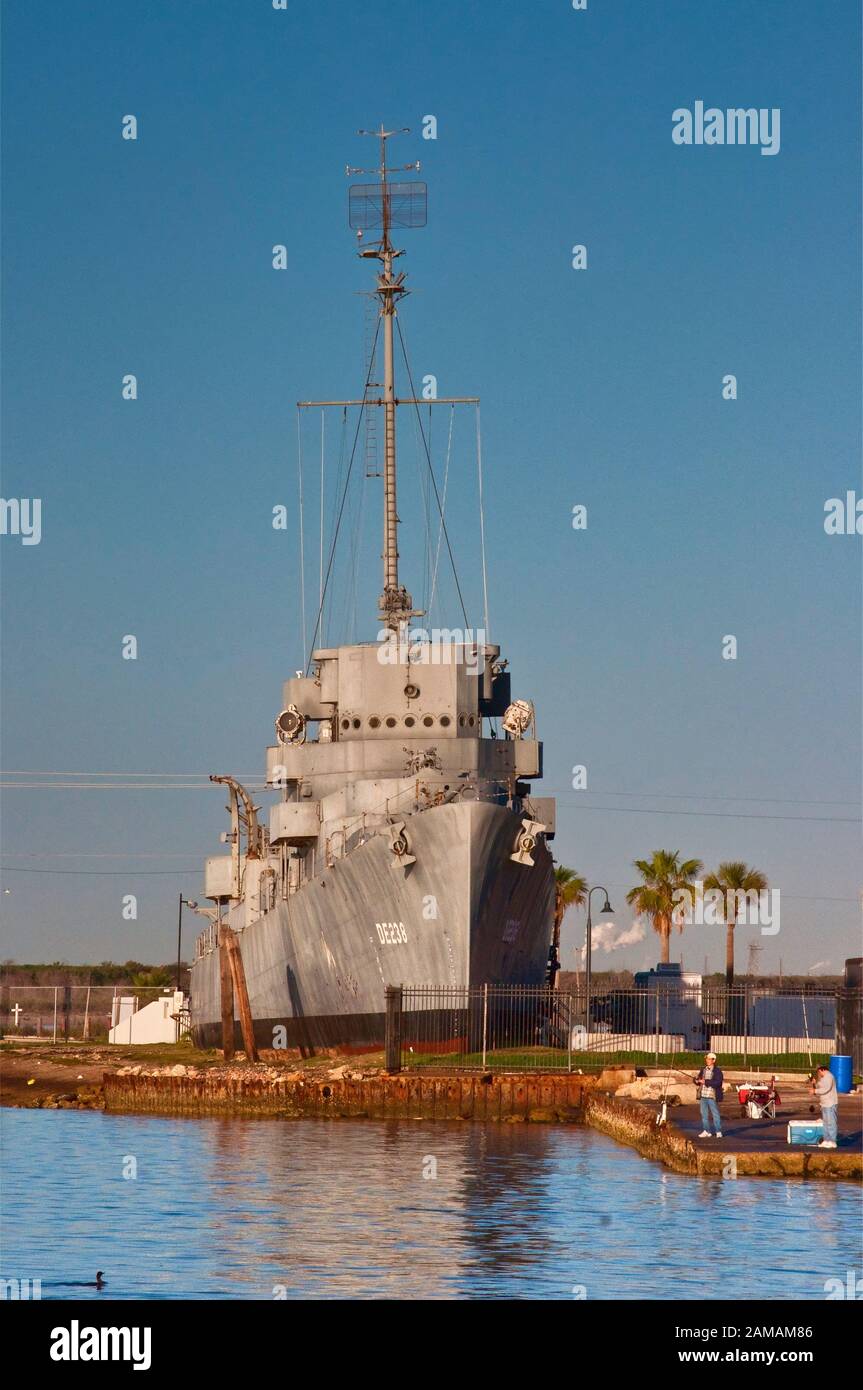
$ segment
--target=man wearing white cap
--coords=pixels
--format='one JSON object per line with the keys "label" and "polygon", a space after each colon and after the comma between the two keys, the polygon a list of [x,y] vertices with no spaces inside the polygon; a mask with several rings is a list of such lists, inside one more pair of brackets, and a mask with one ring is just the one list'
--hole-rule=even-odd
{"label": "man wearing white cap", "polygon": [[819,1143],[819,1147],[834,1149],[837,1145],[838,1093],[835,1078],[826,1064],[819,1064],[815,1078],[809,1083],[810,1094],[817,1096],[820,1102],[824,1133],[823,1139]]}
{"label": "man wearing white cap", "polygon": [[713,1137],[709,1128],[712,1122],[716,1138],[722,1138],[721,1121],[718,1106],[722,1099],[723,1073],[716,1063],[716,1053],[710,1052],[705,1055],[705,1063],[695,1079],[696,1086],[700,1087],[700,1107],[703,1129],[698,1137],[705,1138]]}

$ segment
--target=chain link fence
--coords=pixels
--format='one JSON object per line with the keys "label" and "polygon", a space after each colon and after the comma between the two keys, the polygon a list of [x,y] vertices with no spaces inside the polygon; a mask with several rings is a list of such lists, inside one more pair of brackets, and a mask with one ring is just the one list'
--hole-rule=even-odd
{"label": "chain link fence", "polygon": [[[130,1019],[148,1005],[164,1000],[170,1018],[174,1017],[174,990],[161,986],[141,986],[129,984],[97,985],[4,985],[0,987],[0,1032],[5,1040],[92,1041],[108,1042],[110,1030],[116,1026],[114,1041],[122,1042],[124,1029],[128,1027],[130,1041],[134,1040]],[[189,1028],[187,1017],[176,1025],[181,1033]]]}

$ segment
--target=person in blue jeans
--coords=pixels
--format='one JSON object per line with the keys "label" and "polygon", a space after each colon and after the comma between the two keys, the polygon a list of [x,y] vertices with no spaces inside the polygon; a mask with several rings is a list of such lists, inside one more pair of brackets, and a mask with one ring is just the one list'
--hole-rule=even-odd
{"label": "person in blue jeans", "polygon": [[820,1104],[824,1133],[823,1138],[819,1143],[819,1147],[833,1149],[837,1147],[838,1131],[838,1094],[835,1078],[826,1064],[819,1064],[816,1077],[810,1084],[810,1094],[817,1096]]}
{"label": "person in blue jeans", "polygon": [[721,1121],[718,1106],[722,1099],[723,1083],[723,1074],[717,1063],[716,1054],[710,1051],[705,1057],[705,1063],[695,1079],[696,1086],[700,1087],[700,1108],[703,1128],[699,1137],[713,1137],[709,1128],[712,1123],[716,1138],[722,1138]]}

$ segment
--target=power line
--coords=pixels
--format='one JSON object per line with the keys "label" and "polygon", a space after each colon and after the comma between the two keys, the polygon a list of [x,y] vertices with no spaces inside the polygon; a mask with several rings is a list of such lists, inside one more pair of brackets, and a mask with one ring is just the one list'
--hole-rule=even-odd
{"label": "power line", "polygon": [[[181,790],[212,791],[211,787],[205,783],[168,783],[146,782],[133,783],[119,782],[108,782],[92,783],[80,781],[74,782],[57,782],[0,782],[0,789],[7,790],[19,789],[26,790],[132,790],[136,792],[153,791],[170,791]],[[247,780],[244,784],[249,790],[257,791],[276,790],[264,784],[254,784]]]}
{"label": "power line", "polygon": [[[200,872],[200,867],[158,871],[129,869],[125,871],[83,870],[22,869],[11,866],[2,866],[2,873],[17,873],[51,875],[94,876],[119,876],[123,877],[189,875]],[[858,904],[859,898],[820,895],[808,895],[790,894],[781,890],[783,899],[793,901],[851,903]],[[609,880],[609,887],[627,889],[634,885],[630,883],[614,883]]]}
{"label": "power line", "polygon": [[[558,798],[559,805],[567,807],[576,807],[582,811],[610,814],[643,814],[679,817],[683,816],[704,818],[751,819],[806,823],[861,824],[861,817],[823,816],[798,816],[770,813],[699,811],[660,807],[601,807]],[[212,787],[203,783],[126,783],[48,782],[42,783],[0,782],[0,788],[7,790],[131,790],[136,792],[190,790],[209,792]],[[247,789],[253,792],[267,792],[277,790],[274,786],[246,782]]]}
{"label": "power line", "polygon": [[2,874],[14,873],[23,874],[91,876],[120,876],[126,878],[145,876],[159,876],[188,875],[200,873],[200,867],[168,870],[142,870],[130,869],[123,871],[54,869],[20,868],[12,866],[3,866]]}
{"label": "power line", "polygon": [[[711,793],[661,793],[654,791],[622,791],[591,788],[591,795],[629,797],[639,799],[651,797],[660,800],[676,799],[689,800],[743,802],[803,805],[859,805],[859,799],[854,800],[848,799],[792,798],[769,796],[756,797],[741,795],[727,795]],[[24,777],[139,778],[143,779],[162,778],[196,778],[207,779],[202,784],[209,787],[209,773],[186,772],[72,771],[39,769],[35,770],[7,770],[0,772],[0,777]],[[237,774],[243,781],[255,781],[259,774],[254,772]],[[547,788],[551,794],[567,789],[552,787]]]}
{"label": "power line", "polygon": [[[197,777],[205,774],[119,773],[6,772],[3,777],[41,776],[109,779],[115,777],[132,777],[140,780],[133,782],[102,780],[97,782],[79,781],[47,781],[41,782],[1,781],[1,789],[48,790],[110,790],[159,791],[187,790],[212,791],[211,781],[192,782],[141,780],[162,777]],[[668,815],[705,818],[758,819],[820,823],[838,823],[861,824],[861,817],[827,816],[798,816],[779,813],[725,812],[657,807],[601,807],[591,804],[585,804],[578,799],[558,797],[560,805],[600,813]],[[691,800],[802,805],[854,805],[852,801],[808,800],[803,798],[739,797],[695,793],[691,794],[668,794],[644,792],[622,792],[593,790],[594,795],[645,799],[653,795],[660,800]],[[247,785],[251,791],[262,792],[276,790],[266,783],[252,782],[246,774]]]}
{"label": "power line", "polygon": [[[32,776],[47,777],[51,776],[72,777],[107,777],[153,778],[157,777],[172,778],[190,777],[209,778],[209,773],[187,772],[146,772],[124,771],[78,771],[38,769],[36,770],[4,770],[0,772],[0,776]],[[256,773],[238,775],[254,778]]]}
{"label": "power line", "polygon": [[[821,805],[860,805],[861,799],[849,800],[823,800],[816,798],[786,798],[769,796],[755,797],[740,795],[735,796],[704,793],[684,793],[664,794],[653,791],[635,792],[604,790],[591,788],[589,793],[595,795],[640,798],[654,797],[661,800],[670,799],[766,803],[777,804]],[[569,789],[549,787],[551,794]]]}
{"label": "power line", "polygon": [[[861,817],[802,816],[778,815],[767,813],[745,813],[698,811],[660,808],[602,807],[582,805],[581,810],[612,814],[641,814],[673,816],[687,816],[717,818],[742,819],[761,819],[786,821],[860,824]],[[576,801],[560,802],[567,806],[576,806]]]}

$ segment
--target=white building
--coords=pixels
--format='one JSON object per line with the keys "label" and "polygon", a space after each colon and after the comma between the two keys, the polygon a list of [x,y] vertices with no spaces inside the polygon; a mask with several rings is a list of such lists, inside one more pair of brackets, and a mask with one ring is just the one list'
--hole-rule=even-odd
{"label": "white building", "polygon": [[140,1007],[138,996],[115,996],[112,1005],[112,1023],[108,1037],[110,1043],[133,1045],[171,1043],[178,1041],[181,1027],[181,1012],[188,1009],[188,1002],[182,991],[166,991],[162,996]]}

